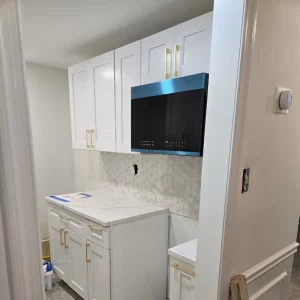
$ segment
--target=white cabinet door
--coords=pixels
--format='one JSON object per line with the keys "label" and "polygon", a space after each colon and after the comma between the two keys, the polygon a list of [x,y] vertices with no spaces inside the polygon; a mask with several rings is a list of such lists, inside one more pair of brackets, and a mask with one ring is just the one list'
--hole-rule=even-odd
{"label": "white cabinet door", "polygon": [[141,80],[140,79],[141,66],[140,57],[140,41],[131,44],[115,50],[115,72],[116,104],[116,152],[131,153],[131,87],[140,85]]}
{"label": "white cabinet door", "polygon": [[88,259],[90,260],[88,264],[88,280],[89,300],[110,300],[110,256],[109,251],[94,243],[88,241]]}
{"label": "white cabinet door", "polygon": [[70,67],[68,71],[69,75],[69,88],[70,106],[71,116],[72,138],[72,144],[74,149],[90,149],[91,145],[91,139],[90,130],[94,130],[94,111],[92,93],[92,83],[87,63],[85,62],[80,64]]}
{"label": "white cabinet door", "polygon": [[212,30],[212,23],[213,13],[211,12],[178,25],[174,27],[173,67],[173,77],[182,76],[205,72],[209,73],[210,54]]}
{"label": "white cabinet door", "polygon": [[180,271],[172,267],[170,269],[170,300],[195,300],[195,278],[186,273]]}
{"label": "white cabinet door", "polygon": [[112,51],[92,59],[89,62],[89,67],[91,71],[93,84],[93,95],[95,111],[95,131],[93,134],[93,144],[96,150],[101,151],[115,152],[115,103],[114,80],[114,51]]}
{"label": "white cabinet door", "polygon": [[66,241],[66,246],[68,247],[69,255],[70,270],[69,279],[69,284],[72,289],[79,294],[82,298],[86,299],[88,298],[87,279],[87,263],[86,256],[87,258],[86,245],[86,238],[85,238],[69,229],[66,235],[67,236]]}
{"label": "white cabinet door", "polygon": [[69,267],[68,250],[65,245],[64,226],[58,216],[51,216],[50,211],[48,215],[49,217],[49,232],[50,240],[51,254],[51,258],[53,265],[54,270],[59,277],[67,283],[69,283]]}
{"label": "white cabinet door", "polygon": [[172,77],[172,59],[173,37],[173,28],[171,28],[146,38],[141,41],[141,83],[144,84],[161,81]]}

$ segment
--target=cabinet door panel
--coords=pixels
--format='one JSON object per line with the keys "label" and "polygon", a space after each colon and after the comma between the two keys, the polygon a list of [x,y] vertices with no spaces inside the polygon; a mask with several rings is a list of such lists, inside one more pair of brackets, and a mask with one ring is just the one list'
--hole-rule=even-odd
{"label": "cabinet door panel", "polygon": [[51,252],[51,259],[53,264],[54,270],[59,277],[67,283],[69,284],[69,268],[68,249],[65,248],[64,241],[64,226],[58,216],[56,217],[50,213],[50,209],[48,212],[50,242]]}
{"label": "cabinet door panel", "polygon": [[88,298],[87,283],[87,273],[86,250],[86,239],[73,231],[69,230],[66,236],[67,245],[69,250],[70,274],[70,280],[69,284],[71,288],[79,294],[82,298],[86,299]]}
{"label": "cabinet door panel", "polygon": [[115,152],[115,103],[114,80],[114,51],[110,52],[97,57],[89,61],[90,67],[92,71],[92,78],[94,86],[94,92],[95,122],[95,128],[94,141],[95,149],[101,151]]}
{"label": "cabinet door panel", "polygon": [[191,276],[172,267],[170,269],[170,300],[195,300],[195,278]]}
{"label": "cabinet door panel", "polygon": [[110,256],[109,251],[89,241],[88,254],[90,261],[88,265],[88,274],[89,296],[89,300],[110,300]]}
{"label": "cabinet door panel", "polygon": [[[213,12],[206,14],[178,25],[174,27],[174,53],[176,56],[173,68],[173,74],[176,78],[174,71],[178,72],[177,76],[185,76],[203,72],[209,73],[210,53],[211,46],[212,24]],[[175,49],[176,45],[179,49]]]}
{"label": "cabinet door panel", "polygon": [[[142,84],[147,84],[149,83],[161,81],[172,77],[172,59],[173,37],[173,28],[171,28],[146,38],[141,41],[141,80]],[[167,50],[170,53],[166,53]],[[168,76],[165,76],[167,72]]]}
{"label": "cabinet door panel", "polygon": [[140,74],[141,70],[140,53],[140,41],[139,41],[115,50],[115,68],[116,90],[116,142],[117,140],[116,148],[116,152],[131,153],[131,87],[140,85]]}
{"label": "cabinet door panel", "polygon": [[91,85],[89,73],[88,68],[86,63],[81,63],[83,64],[76,65],[69,68],[69,85],[70,101],[72,136],[72,144],[74,149],[87,149],[88,147],[89,140],[87,136],[87,129],[94,129],[94,113],[93,102],[91,96]]}

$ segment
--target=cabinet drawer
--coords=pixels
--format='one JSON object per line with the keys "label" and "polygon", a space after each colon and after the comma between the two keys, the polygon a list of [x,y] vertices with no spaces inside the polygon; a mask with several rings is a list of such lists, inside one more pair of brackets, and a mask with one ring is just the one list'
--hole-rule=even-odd
{"label": "cabinet drawer", "polygon": [[66,210],[62,208],[50,204],[49,207],[49,213],[51,221],[56,223],[54,224],[58,224],[59,221],[61,225],[61,228],[64,228],[69,229],[83,236],[86,236],[87,232],[87,227],[88,221],[84,218],[80,216]]}
{"label": "cabinet drawer", "polygon": [[87,239],[95,243],[96,244],[101,246],[106,249],[110,249],[110,242],[109,227],[105,227],[98,224],[94,222],[87,220],[87,236],[86,234]]}
{"label": "cabinet drawer", "polygon": [[170,260],[170,268],[172,268],[180,272],[190,276],[191,277],[195,277],[195,267],[192,265],[186,263],[173,257],[171,257]]}

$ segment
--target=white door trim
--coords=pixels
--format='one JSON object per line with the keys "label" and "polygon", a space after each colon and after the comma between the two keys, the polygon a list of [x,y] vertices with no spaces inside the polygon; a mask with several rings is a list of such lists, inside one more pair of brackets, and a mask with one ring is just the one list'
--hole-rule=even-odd
{"label": "white door trim", "polygon": [[0,248],[4,243],[5,250],[11,299],[34,300],[44,299],[44,290],[42,282],[41,250],[34,178],[31,134],[29,118],[28,100],[25,79],[25,69],[22,51],[20,16],[20,0],[3,0],[0,5],[0,48],[0,171],[0,197],[4,239],[1,243]]}
{"label": "white door trim", "polygon": [[[229,1],[215,0],[210,68],[210,83],[208,97],[208,103],[206,129],[209,122],[210,113],[215,115],[211,121],[211,134],[206,135],[203,164],[198,239],[202,241],[199,247],[196,268],[196,295],[209,299],[228,299],[228,286],[232,275],[233,245],[235,245],[235,238],[236,202],[240,194],[241,176],[240,162],[244,129],[244,118],[247,107],[246,101],[248,92],[251,61],[255,38],[257,0],[241,0]],[[223,111],[218,127],[215,121],[219,111]],[[218,104],[211,104],[210,100],[217,100],[222,99]],[[217,150],[222,140],[222,152]],[[220,46],[223,52],[221,56],[219,52]],[[214,164],[214,160],[218,160],[218,165]],[[209,204],[213,198],[213,204]],[[212,113],[209,111],[212,106]]]}
{"label": "white door trim", "polygon": [[299,245],[296,241],[283,249],[274,254],[247,271],[242,274],[246,277],[247,283],[248,284],[250,283],[271,269],[283,261],[296,253]]}
{"label": "white door trim", "polygon": [[257,10],[257,0],[244,0],[244,22],[242,30],[241,49],[239,76],[239,81],[237,86],[236,95],[237,98],[236,103],[234,126],[232,134],[232,148],[231,157],[229,163],[231,165],[228,174],[229,181],[227,187],[227,204],[224,216],[223,239],[223,247],[221,255],[222,259],[220,267],[219,299],[227,299],[228,295],[227,292],[230,279],[233,276],[231,266],[233,260],[232,253],[234,252],[232,246],[238,244],[235,240],[236,223],[236,203],[240,197],[242,181],[241,173],[242,174],[240,158],[241,159],[243,137],[245,125],[245,118],[247,107],[247,99],[250,77],[250,70],[252,59],[252,53],[254,48],[256,32]]}

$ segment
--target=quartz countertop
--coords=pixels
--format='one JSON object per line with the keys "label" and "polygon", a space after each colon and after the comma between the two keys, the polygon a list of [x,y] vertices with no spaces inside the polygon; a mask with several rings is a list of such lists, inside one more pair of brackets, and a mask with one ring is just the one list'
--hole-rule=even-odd
{"label": "quartz countertop", "polygon": [[91,197],[73,200],[69,202],[64,202],[48,197],[46,197],[47,202],[63,208],[69,211],[82,216],[88,219],[104,226],[109,226],[122,223],[156,214],[164,213],[168,213],[168,208],[157,206],[126,196],[111,195],[101,190],[97,191],[87,191],[86,194],[92,195]]}
{"label": "quartz countertop", "polygon": [[195,240],[192,240],[174,247],[169,249],[168,252],[169,255],[180,260],[189,264],[195,266],[196,262],[197,248],[197,239],[193,239]]}

